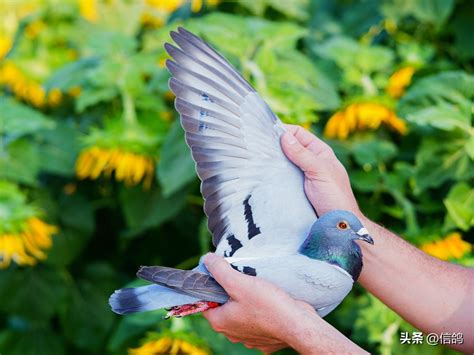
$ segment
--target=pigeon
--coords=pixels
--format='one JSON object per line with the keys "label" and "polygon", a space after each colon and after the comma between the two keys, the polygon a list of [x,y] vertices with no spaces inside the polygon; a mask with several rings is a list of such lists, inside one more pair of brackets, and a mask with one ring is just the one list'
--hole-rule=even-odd
{"label": "pigeon", "polygon": [[[201,190],[204,200],[204,209],[217,254],[223,257],[235,270],[254,277],[260,277],[280,287],[296,299],[309,303],[320,316],[325,316],[341,303],[359,276],[363,265],[361,249],[355,241],[359,240],[373,244],[373,240],[358,218],[349,211],[334,210],[318,217],[305,194],[303,172],[286,158],[280,146],[280,137],[287,129],[254,89],[227,60],[202,39],[180,27],[169,34],[177,45],[166,43],[165,49],[173,59],[165,63],[172,76],[168,85],[176,97],[175,106],[179,113],[187,144],[191,151],[201,183]],[[182,270],[160,266],[142,266],[136,276],[152,283],[146,286],[116,290],[110,297],[109,303],[113,311],[121,315],[164,308],[168,310],[167,317],[180,317],[217,307],[229,301],[229,296],[207,270],[202,260],[194,270]]]}

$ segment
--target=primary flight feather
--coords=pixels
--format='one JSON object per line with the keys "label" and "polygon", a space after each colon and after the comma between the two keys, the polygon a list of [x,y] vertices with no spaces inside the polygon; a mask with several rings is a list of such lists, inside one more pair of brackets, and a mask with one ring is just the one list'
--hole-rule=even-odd
{"label": "primary flight feather", "polygon": [[[359,247],[354,241],[358,239],[374,244],[361,222],[351,213],[346,211],[331,211],[318,219],[304,192],[304,174],[287,159],[280,146],[280,137],[285,131],[283,124],[252,87],[227,60],[201,39],[183,28],[170,35],[177,46],[166,43],[164,47],[173,59],[166,62],[172,76],[168,84],[176,96],[175,107],[180,114],[186,140],[196,164],[196,170],[200,179],[205,211],[217,254],[226,258],[233,268],[246,274],[263,278],[277,285],[297,299],[310,303],[322,317],[337,306],[351,289],[362,268],[362,255]],[[157,266],[141,267],[136,276],[154,283],[148,286],[118,290],[108,300],[114,312],[124,314],[161,308],[172,308],[168,315],[182,316],[205,310],[226,302],[229,296],[200,263],[194,270],[181,270]]]}

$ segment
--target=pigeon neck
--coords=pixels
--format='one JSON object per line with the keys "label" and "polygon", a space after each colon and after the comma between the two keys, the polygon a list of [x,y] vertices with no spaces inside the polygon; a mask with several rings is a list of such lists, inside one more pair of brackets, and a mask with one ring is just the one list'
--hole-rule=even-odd
{"label": "pigeon neck", "polygon": [[358,278],[362,269],[362,254],[359,246],[354,242],[351,243],[355,245],[337,245],[333,243],[326,243],[329,245],[325,245],[324,240],[311,240],[309,237],[303,244],[300,249],[300,253],[310,258],[315,259],[339,266],[350,274],[355,282]]}

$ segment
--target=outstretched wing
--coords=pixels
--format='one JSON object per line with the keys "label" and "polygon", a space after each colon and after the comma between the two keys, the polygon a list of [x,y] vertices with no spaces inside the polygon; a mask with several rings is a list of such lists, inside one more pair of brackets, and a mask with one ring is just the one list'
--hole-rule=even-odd
{"label": "outstretched wing", "polygon": [[285,157],[280,146],[280,136],[286,130],[281,122],[245,79],[236,71],[228,61],[202,40],[181,27],[177,32],[171,32],[171,36],[180,48],[167,43],[164,47],[175,61],[167,60],[167,66],[172,75],[169,85],[176,96],[175,107],[181,115],[181,123],[186,133],[186,140],[196,163],[196,170],[202,182],[201,191],[205,201],[204,209],[208,218],[208,226],[213,235],[213,241],[220,255],[242,257],[273,254],[282,255],[295,251],[306,236],[316,216],[304,193],[302,172]]}

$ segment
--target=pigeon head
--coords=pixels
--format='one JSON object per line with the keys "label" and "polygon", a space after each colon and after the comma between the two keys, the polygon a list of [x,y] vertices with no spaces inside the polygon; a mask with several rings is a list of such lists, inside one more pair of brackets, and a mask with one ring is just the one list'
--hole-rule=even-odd
{"label": "pigeon head", "polygon": [[373,240],[358,218],[351,212],[339,210],[334,210],[323,215],[314,223],[307,238],[300,248],[300,253],[309,257],[330,263],[341,267],[351,275],[354,281],[357,280],[362,269],[362,253],[360,247],[355,241],[361,240],[374,245]]}

